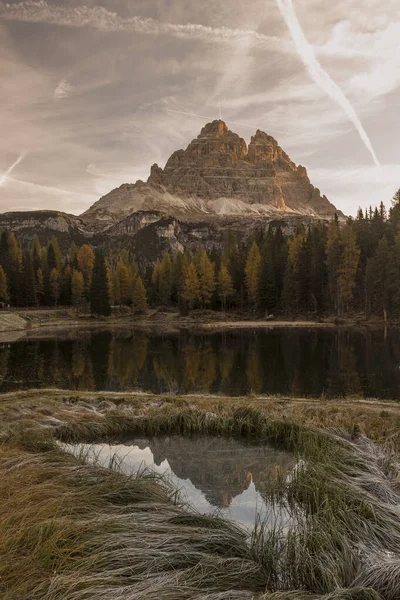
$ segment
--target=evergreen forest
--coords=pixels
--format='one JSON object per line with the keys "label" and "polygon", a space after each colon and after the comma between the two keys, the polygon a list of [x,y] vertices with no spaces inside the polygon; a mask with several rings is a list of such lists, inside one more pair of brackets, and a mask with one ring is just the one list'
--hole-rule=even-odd
{"label": "evergreen forest", "polygon": [[78,248],[73,242],[66,256],[62,255],[56,237],[43,247],[36,235],[29,248],[23,248],[14,232],[2,231],[0,239],[0,303],[13,307],[72,306],[79,312],[109,316],[113,307],[129,306],[136,313],[144,312],[150,307],[178,307],[183,315],[197,308],[227,311],[237,311],[295,319],[302,316],[342,316],[360,314],[366,317],[400,321],[400,189],[388,214],[383,203],[374,210],[358,211],[357,218],[339,222],[337,215],[330,223],[316,222],[307,228],[300,223],[291,237],[285,236],[279,226],[254,232],[245,242],[230,230],[225,231],[221,247],[206,251],[203,247],[171,255],[167,251],[152,265],[144,265],[126,249],[115,256],[90,247],[87,243]]}

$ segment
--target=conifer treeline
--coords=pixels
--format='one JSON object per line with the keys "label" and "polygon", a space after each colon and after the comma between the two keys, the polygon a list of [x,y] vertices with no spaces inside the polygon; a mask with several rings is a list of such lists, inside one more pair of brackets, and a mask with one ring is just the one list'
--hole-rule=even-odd
{"label": "conifer treeline", "polygon": [[143,312],[149,306],[178,306],[183,313],[195,308],[232,309],[248,310],[270,314],[284,314],[291,318],[304,314],[331,314],[344,315],[355,311],[396,320],[400,319],[400,190],[395,197],[393,207],[387,216],[383,203],[375,210],[359,211],[356,219],[350,219],[343,225],[335,218],[328,224],[314,223],[307,230],[301,223],[291,238],[285,237],[280,228],[257,232],[245,243],[240,243],[232,231],[225,232],[222,250],[206,252],[202,247],[172,256],[167,252],[153,265],[141,270],[127,250],[123,250],[117,259],[106,258],[86,244],[79,248],[73,243],[66,257],[62,257],[56,238],[43,248],[36,235],[29,250],[22,251],[14,233],[2,232],[0,240],[0,302],[18,307],[70,305],[80,310],[106,315],[110,314],[111,306],[132,306],[134,311]]}

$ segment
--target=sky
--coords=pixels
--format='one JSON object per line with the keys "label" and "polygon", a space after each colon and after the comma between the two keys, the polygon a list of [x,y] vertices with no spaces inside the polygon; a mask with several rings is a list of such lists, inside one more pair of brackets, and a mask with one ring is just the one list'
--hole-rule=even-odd
{"label": "sky", "polygon": [[385,202],[388,206],[395,191],[400,187],[400,69],[400,2],[394,0],[260,0],[85,0],[0,0],[0,211],[50,209],[79,214],[114,187],[148,177],[153,162],[163,166],[172,152],[189,144],[205,123],[220,117],[248,142],[258,128],[272,135],[296,163],[306,166],[312,183],[346,214],[355,214],[358,208]]}

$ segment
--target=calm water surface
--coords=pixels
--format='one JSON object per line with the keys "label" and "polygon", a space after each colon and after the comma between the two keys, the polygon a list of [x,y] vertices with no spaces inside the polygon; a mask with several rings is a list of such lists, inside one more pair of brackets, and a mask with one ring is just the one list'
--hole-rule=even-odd
{"label": "calm water surface", "polygon": [[365,397],[400,398],[400,331],[390,329],[386,337],[382,330],[354,329],[317,329],[277,328],[266,330],[251,330],[200,335],[184,331],[178,334],[158,336],[135,332],[107,331],[76,331],[44,339],[31,339],[0,345],[0,392],[36,387],[56,387],[74,390],[106,390],[121,391],[139,389],[146,391],[180,393],[203,392],[229,395],[260,394],[279,394],[318,397],[324,394],[328,397],[351,395]]}
{"label": "calm water surface", "polygon": [[253,527],[257,518],[267,525],[278,525],[284,528],[291,524],[291,518],[284,502],[271,504],[268,492],[275,480],[290,477],[296,467],[296,461],[294,455],[263,445],[248,445],[244,442],[233,439],[209,437],[188,438],[180,436],[136,438],[117,445],[93,444],[63,445],[66,450],[76,455],[84,456],[88,462],[95,462],[103,466],[109,466],[111,459],[118,457],[119,467],[125,474],[135,474],[143,468],[164,476],[180,493],[180,497],[193,508],[202,514],[213,514],[217,511],[222,516],[237,522],[250,529]]}

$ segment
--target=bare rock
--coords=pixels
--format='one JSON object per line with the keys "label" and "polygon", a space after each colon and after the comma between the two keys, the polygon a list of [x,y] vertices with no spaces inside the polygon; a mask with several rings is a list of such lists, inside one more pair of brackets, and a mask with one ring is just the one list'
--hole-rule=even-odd
{"label": "bare rock", "polygon": [[125,184],[101,199],[83,215],[84,219],[99,219],[117,222],[136,212],[151,211],[161,211],[175,217],[189,221],[214,218],[220,221],[229,216],[242,216],[244,220],[282,218],[291,214],[327,219],[335,215],[336,209],[311,183],[304,165],[297,166],[283,150],[274,138],[258,129],[247,147],[245,140],[230,130],[222,120],[216,120],[204,126],[198,137],[189,144],[187,148],[178,150],[171,155],[163,169],[157,165],[153,165],[147,183]]}

